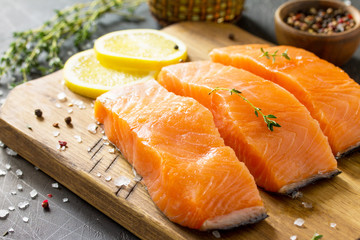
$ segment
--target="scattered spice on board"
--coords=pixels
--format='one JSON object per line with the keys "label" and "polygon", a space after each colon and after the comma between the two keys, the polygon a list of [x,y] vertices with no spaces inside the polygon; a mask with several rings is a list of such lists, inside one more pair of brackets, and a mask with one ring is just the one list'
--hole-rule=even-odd
{"label": "scattered spice on board", "polygon": [[59,140],[58,142],[61,148],[62,147],[67,147],[67,142],[65,141],[61,141]]}
{"label": "scattered spice on board", "polygon": [[45,210],[49,209],[49,205],[48,200],[44,200],[41,205]]}
{"label": "scattered spice on board", "polygon": [[300,218],[298,218],[294,221],[294,225],[299,226],[297,227],[302,227],[303,226],[305,222],[304,219]]}
{"label": "scattered spice on board", "polygon": [[67,99],[67,97],[65,93],[63,92],[62,92],[57,95],[57,99],[61,102],[65,102]]}
{"label": "scattered spice on board", "polygon": [[43,113],[41,109],[35,109],[34,114],[35,112],[36,117],[41,118],[42,118]]}
{"label": "scattered spice on board", "polygon": [[64,119],[64,120],[67,125],[70,125],[72,120],[70,116],[69,116]]}
{"label": "scattered spice on board", "polygon": [[343,32],[349,30],[355,26],[355,22],[352,15],[346,10],[341,8],[337,9],[330,8],[324,9],[317,9],[313,7],[305,11],[300,11],[291,13],[285,18],[285,22],[290,26],[296,29],[314,34],[320,33],[321,34],[329,34]]}
{"label": "scattered spice on board", "polygon": [[229,39],[233,41],[235,40],[235,35],[232,33],[231,32],[228,36],[228,40]]}

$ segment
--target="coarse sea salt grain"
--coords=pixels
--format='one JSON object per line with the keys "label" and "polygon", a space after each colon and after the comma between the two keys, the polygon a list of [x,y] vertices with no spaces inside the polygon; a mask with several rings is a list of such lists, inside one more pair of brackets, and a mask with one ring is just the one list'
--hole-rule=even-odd
{"label": "coarse sea salt grain", "polygon": [[9,211],[7,210],[1,209],[0,212],[0,219],[4,219],[7,218],[8,214],[9,216]]}
{"label": "coarse sea salt grain", "polygon": [[97,173],[97,175],[96,173],[97,177],[101,178],[99,177],[101,177],[101,173]]}
{"label": "coarse sea salt grain", "polygon": [[34,167],[34,168],[37,172],[39,169],[39,168],[35,166]]}
{"label": "coarse sea salt grain", "polygon": [[11,169],[11,165],[9,164],[5,164],[5,166],[6,170],[10,170]]}
{"label": "coarse sea salt grain", "polygon": [[69,199],[67,198],[63,198],[62,200],[64,203],[69,202]]}
{"label": "coarse sea salt grain", "polygon": [[294,221],[294,225],[299,226],[297,227],[302,227],[303,226],[305,222],[304,219],[300,218],[298,218]]}
{"label": "coarse sea salt grain", "polygon": [[73,109],[69,109],[66,111],[70,114],[73,113]]}
{"label": "coarse sea salt grain", "polygon": [[107,151],[110,153],[114,154],[115,153],[115,149],[113,148],[111,148]]}
{"label": "coarse sea salt grain", "polygon": [[57,183],[52,183],[51,187],[52,186],[54,188],[59,188],[59,184]]}
{"label": "coarse sea salt grain", "polygon": [[57,99],[61,102],[65,102],[67,99],[67,97],[65,93],[64,92],[60,92],[57,96]]}
{"label": "coarse sea salt grain", "polygon": [[0,147],[4,148],[5,146],[5,145],[1,140],[0,142]]}
{"label": "coarse sea salt grain", "polygon": [[19,178],[23,176],[23,174],[22,170],[18,169],[15,171],[16,174]]}
{"label": "coarse sea salt grain", "polygon": [[17,195],[17,192],[15,191],[11,191],[10,194],[13,195]]}
{"label": "coarse sea salt grain", "polygon": [[336,223],[330,223],[330,227],[334,228],[338,225]]}
{"label": "coarse sea salt grain", "polygon": [[60,103],[56,103],[55,105],[57,108],[61,108],[61,104]]}
{"label": "coarse sea salt grain", "polygon": [[81,136],[77,135],[74,135],[74,137],[79,144],[80,142],[81,144],[82,140]]}
{"label": "coarse sea salt grain", "polygon": [[16,156],[17,154],[18,153],[13,150],[9,148],[5,148],[7,149],[5,150],[7,155],[12,156]]}
{"label": "coarse sea salt grain", "polygon": [[221,238],[220,232],[216,230],[214,231],[212,231],[212,235],[216,238]]}
{"label": "coarse sea salt grain", "polygon": [[0,176],[5,176],[7,172],[3,170],[0,169]]}
{"label": "coarse sea salt grain", "polygon": [[98,126],[94,123],[92,123],[88,125],[87,129],[90,133],[95,134],[96,134]]}
{"label": "coarse sea salt grain", "polygon": [[86,106],[85,106],[83,101],[79,100],[72,100],[72,103],[80,109],[86,109]]}
{"label": "coarse sea salt grain", "polygon": [[14,229],[13,228],[9,228],[11,229],[8,229],[9,234],[10,233],[14,233]]}
{"label": "coarse sea salt grain", "polygon": [[23,222],[28,223],[29,219],[28,217],[24,217],[22,218]]}
{"label": "coarse sea salt grain", "polygon": [[114,181],[116,187],[128,186],[130,184],[131,180],[125,176],[120,176],[114,180]]}
{"label": "coarse sea salt grain", "polygon": [[10,206],[7,208],[11,211],[14,211],[15,209],[15,207],[14,206]]}
{"label": "coarse sea salt grain", "polygon": [[30,190],[30,194],[29,192],[31,198],[34,199],[37,197],[38,193],[34,188],[31,192]]}
{"label": "coarse sea salt grain", "polygon": [[292,235],[291,237],[290,235],[290,240],[296,240],[297,238],[297,236],[296,235]]}
{"label": "coarse sea salt grain", "polygon": [[142,176],[137,173],[134,167],[132,167],[132,171],[134,175],[134,176],[133,180],[137,182],[141,181],[142,177]]}
{"label": "coarse sea salt grain", "polygon": [[53,134],[54,137],[58,137],[60,134],[60,132],[58,131],[54,131]]}
{"label": "coarse sea salt grain", "polygon": [[19,202],[18,205],[19,209],[25,210],[23,209],[25,209],[29,206],[29,202],[27,201],[23,201],[25,202]]}
{"label": "coarse sea salt grain", "polygon": [[110,176],[106,176],[105,179],[107,182],[111,181],[112,177]]}
{"label": "coarse sea salt grain", "polygon": [[313,207],[311,203],[303,202],[302,203],[303,207],[309,209],[311,209]]}
{"label": "coarse sea salt grain", "polygon": [[17,187],[18,191],[23,191],[23,186],[21,184],[17,184]]}

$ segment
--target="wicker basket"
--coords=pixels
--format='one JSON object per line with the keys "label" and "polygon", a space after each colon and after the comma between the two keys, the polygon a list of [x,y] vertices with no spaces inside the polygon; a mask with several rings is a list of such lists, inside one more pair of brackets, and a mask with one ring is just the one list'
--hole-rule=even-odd
{"label": "wicker basket", "polygon": [[151,12],[155,17],[162,25],[166,25],[177,22],[184,21],[206,21],[227,22],[231,22],[237,20],[241,15],[243,8],[245,0],[149,0],[149,6]]}

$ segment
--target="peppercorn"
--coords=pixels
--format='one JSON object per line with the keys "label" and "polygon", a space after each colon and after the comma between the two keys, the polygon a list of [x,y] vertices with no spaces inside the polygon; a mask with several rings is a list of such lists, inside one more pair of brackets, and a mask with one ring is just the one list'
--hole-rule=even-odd
{"label": "peppercorn", "polygon": [[67,142],[65,141],[58,141],[58,142],[61,148],[62,147],[67,147]]}
{"label": "peppercorn", "polygon": [[228,36],[229,39],[233,41],[235,40],[235,37],[233,33],[230,33]]}
{"label": "peppercorn", "polygon": [[41,205],[44,209],[49,209],[49,205],[48,200],[44,200]]}
{"label": "peppercorn", "polygon": [[321,9],[311,8],[307,11],[299,11],[295,13],[293,12],[288,15],[284,20],[287,24],[294,28],[302,31],[306,31],[313,34],[318,33],[322,33],[329,34],[339,32],[343,32],[348,30],[355,26],[355,22],[353,19],[352,15],[343,9],[332,9],[334,8]]}
{"label": "peppercorn", "polygon": [[34,111],[35,114],[38,118],[42,118],[43,113],[41,109],[35,109],[35,113]]}
{"label": "peppercorn", "polygon": [[69,116],[64,119],[64,120],[67,125],[70,125],[72,120],[70,116]]}
{"label": "peppercorn", "polygon": [[179,48],[178,45],[175,45],[174,48],[176,50],[180,49]]}

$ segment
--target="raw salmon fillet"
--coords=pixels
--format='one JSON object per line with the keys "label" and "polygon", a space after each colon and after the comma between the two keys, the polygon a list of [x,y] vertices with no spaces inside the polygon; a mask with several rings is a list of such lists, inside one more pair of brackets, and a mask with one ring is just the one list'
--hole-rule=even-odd
{"label": "raw salmon fillet", "polygon": [[[261,45],[256,44],[252,45],[233,46],[215,49],[210,53],[211,59],[216,62],[244,69],[280,85],[292,93],[307,107],[311,114],[320,124],[321,128],[328,139],[334,155],[338,157],[360,145],[360,86],[346,74],[343,70],[305,50],[288,46],[280,46],[270,47],[267,45]],[[283,57],[276,57],[274,63],[271,58],[261,57],[261,47],[271,54],[278,50],[278,56],[287,49],[290,60],[288,60]]]}
{"label": "raw salmon fillet", "polygon": [[104,124],[106,134],[109,140],[117,146],[128,161],[136,170],[141,175],[151,197],[159,209],[172,221],[184,226],[200,230],[217,229],[224,229],[259,221],[267,217],[265,210],[253,177],[244,164],[239,162],[233,150],[225,145],[215,125],[211,112],[193,99],[179,96],[169,92],[154,80],[117,88],[98,97],[95,103],[95,116],[98,121]]}
{"label": "raw salmon fillet", "polygon": [[[165,67],[160,72],[158,78],[159,83],[169,90],[179,95],[193,97],[210,110],[213,114],[215,123],[226,144],[234,149],[239,159],[245,163],[259,186],[269,191],[289,194],[308,183],[320,178],[327,178],[339,173],[337,169],[337,163],[332,153],[329,145],[317,122],[310,115],[308,111],[294,96],[284,89],[273,83],[244,70],[216,63],[204,61],[200,62],[183,63]],[[282,126],[270,131],[261,116],[257,117],[254,113],[254,109],[235,94],[230,95],[228,91],[215,91],[209,95],[210,91],[217,87],[240,90],[247,99],[257,107],[261,108],[264,114],[272,114],[276,116],[276,121]]]}

